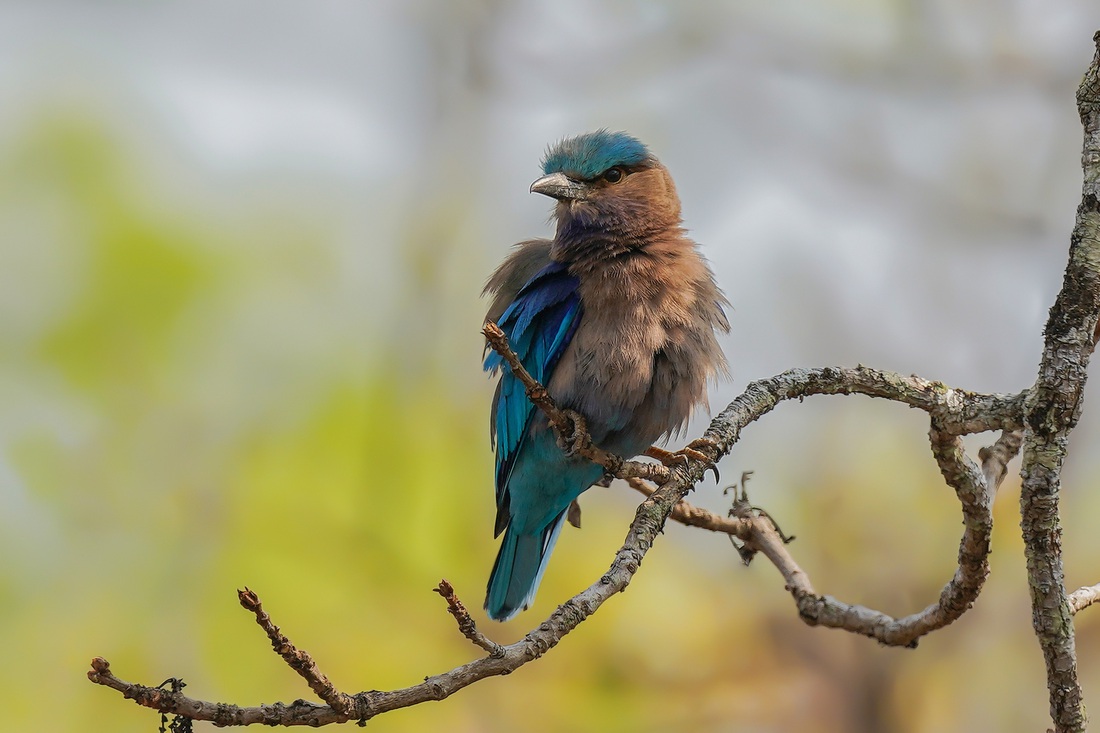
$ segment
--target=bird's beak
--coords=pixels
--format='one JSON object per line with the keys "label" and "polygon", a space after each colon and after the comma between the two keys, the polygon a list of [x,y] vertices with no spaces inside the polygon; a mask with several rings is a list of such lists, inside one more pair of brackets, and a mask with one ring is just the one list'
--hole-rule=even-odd
{"label": "bird's beak", "polygon": [[585,198],[588,188],[581,182],[571,179],[559,171],[539,178],[531,184],[530,191],[541,194],[560,200],[577,200]]}

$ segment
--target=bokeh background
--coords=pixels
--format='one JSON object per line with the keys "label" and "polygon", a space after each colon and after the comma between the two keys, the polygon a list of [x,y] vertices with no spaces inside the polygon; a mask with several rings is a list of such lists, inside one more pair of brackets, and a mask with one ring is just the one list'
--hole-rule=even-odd
{"label": "bokeh background", "polygon": [[[445,576],[477,610],[495,550],[487,409],[492,387],[480,370],[481,284],[512,242],[548,233],[549,201],[526,192],[548,142],[597,127],[629,130],[648,142],[677,178],[686,220],[735,306],[727,348],[735,376],[714,389],[712,405],[722,407],[750,381],[795,366],[866,363],[982,391],[1017,391],[1033,381],[1046,312],[1059,286],[1079,192],[1080,130],[1072,95],[1090,59],[1100,13],[1093,1],[779,0],[763,3],[521,1],[46,3],[13,0],[0,5],[0,642],[0,727],[6,730],[155,730],[157,716],[84,679],[91,656],[105,655],[122,678],[153,684],[178,675],[196,697],[250,704],[308,696],[235,600],[235,588],[252,586],[285,631],[346,691],[409,685],[476,656],[430,589]],[[800,624],[776,572],[763,561],[744,569],[726,539],[671,525],[633,584],[541,661],[445,700],[374,720],[376,731],[1036,731],[1048,722],[1042,658],[1032,635],[1018,526],[1018,479],[1010,477],[997,500],[992,577],[972,613],[910,651]],[[721,467],[726,480],[753,469],[752,498],[776,514],[819,590],[901,615],[925,607],[951,573],[961,527],[958,506],[929,459],[923,414],[861,398],[820,398],[782,407],[751,429]],[[566,529],[534,609],[507,625],[482,624],[497,641],[512,642],[605,570],[639,498],[620,485],[584,495],[584,530]],[[1098,397],[1091,391],[1065,474],[1065,543],[1070,587],[1100,581]],[[1100,622],[1083,613],[1078,638],[1086,700],[1100,699]],[[693,498],[720,512],[729,500],[709,482]]]}

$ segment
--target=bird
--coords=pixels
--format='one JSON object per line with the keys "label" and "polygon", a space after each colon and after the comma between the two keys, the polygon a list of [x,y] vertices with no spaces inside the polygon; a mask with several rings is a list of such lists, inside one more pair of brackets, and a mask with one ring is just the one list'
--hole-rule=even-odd
{"label": "bird", "polygon": [[[652,445],[681,433],[696,406],[705,405],[708,384],[729,373],[717,336],[730,330],[725,310],[730,305],[698,247],[682,227],[681,204],[671,175],[645,145],[631,134],[604,129],[561,140],[547,149],[542,161],[542,174],[529,190],[554,199],[555,236],[519,242],[488,279],[482,295],[492,298],[485,319],[498,324],[525,368],[543,385],[559,407],[582,415],[593,444],[624,458],[646,453],[663,460],[676,455]],[[491,409],[491,440],[495,450],[496,536],[504,535],[488,581],[484,607],[491,620],[506,621],[531,605],[563,523],[580,494],[604,478],[604,467],[562,450],[546,416],[529,402],[524,386],[503,363],[501,355],[487,349],[483,368],[499,377]]]}

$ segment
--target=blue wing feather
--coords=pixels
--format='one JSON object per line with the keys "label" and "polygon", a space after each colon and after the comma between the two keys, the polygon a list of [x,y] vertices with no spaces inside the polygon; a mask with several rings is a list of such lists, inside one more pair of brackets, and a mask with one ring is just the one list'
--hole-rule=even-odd
{"label": "blue wing feather", "polygon": [[[534,378],[545,385],[569,343],[580,321],[582,309],[578,292],[578,279],[569,273],[566,265],[554,262],[542,269],[522,287],[498,323],[521,362]],[[503,358],[495,352],[490,352],[485,359],[484,369],[493,372],[502,370],[500,388],[493,424],[497,446],[496,467],[496,495],[498,508],[505,502],[509,476],[524,442],[528,424],[535,409],[527,398],[524,386],[503,364]]]}

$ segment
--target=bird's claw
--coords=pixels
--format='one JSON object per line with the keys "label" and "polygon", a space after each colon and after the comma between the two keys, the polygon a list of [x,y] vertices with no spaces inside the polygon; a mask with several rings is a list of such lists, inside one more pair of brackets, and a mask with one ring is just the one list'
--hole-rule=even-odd
{"label": "bird's claw", "polygon": [[711,459],[710,454],[718,455],[718,449],[714,442],[706,438],[698,438],[687,445],[683,450],[683,452],[700,461],[706,464],[706,470],[713,472],[716,484],[720,482],[720,474],[715,460]]}
{"label": "bird's claw", "polygon": [[671,452],[653,445],[646,449],[644,455],[656,459],[669,468],[687,468],[691,459],[706,464],[706,471],[713,471],[716,483],[720,481],[720,475],[716,463],[705,453],[700,451],[699,448],[714,448],[714,444],[705,438],[701,438],[694,441],[679,451]]}
{"label": "bird's claw", "polygon": [[566,456],[573,457],[591,442],[591,438],[588,432],[585,418],[580,413],[567,409],[561,410],[571,423],[572,431],[568,436],[558,432],[558,444]]}

